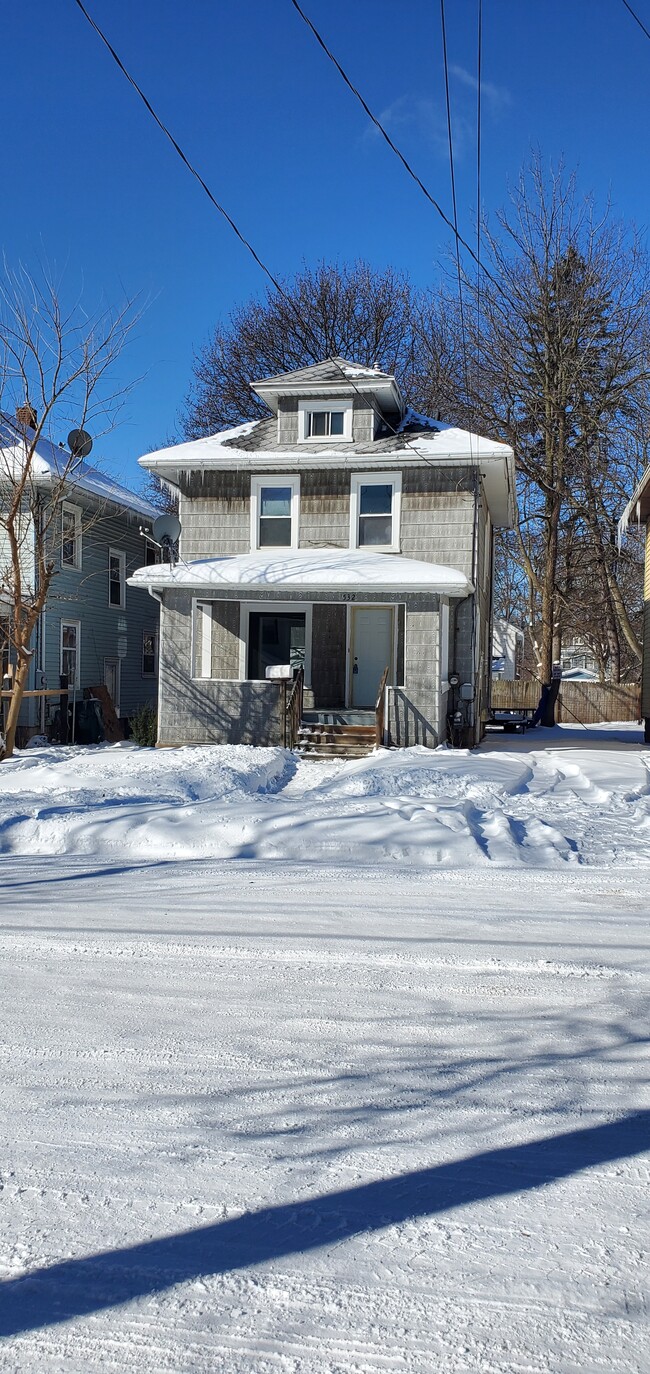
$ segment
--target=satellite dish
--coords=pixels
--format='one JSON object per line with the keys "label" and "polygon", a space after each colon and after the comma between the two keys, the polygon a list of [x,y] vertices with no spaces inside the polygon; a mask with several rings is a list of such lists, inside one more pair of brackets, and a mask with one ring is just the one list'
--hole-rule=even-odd
{"label": "satellite dish", "polygon": [[73,457],[83,459],[88,458],[93,446],[93,441],[91,436],[87,432],[82,429],[75,429],[70,432],[68,436],[68,447]]}
{"label": "satellite dish", "polygon": [[154,540],[161,545],[168,543],[175,543],[179,538],[181,531],[181,524],[178,516],[174,513],[167,513],[159,516],[154,520],[152,529]]}

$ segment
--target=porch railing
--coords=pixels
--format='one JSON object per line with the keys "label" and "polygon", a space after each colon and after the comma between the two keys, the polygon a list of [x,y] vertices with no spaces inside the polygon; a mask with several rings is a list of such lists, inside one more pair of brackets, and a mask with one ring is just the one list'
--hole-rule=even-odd
{"label": "porch railing", "polygon": [[284,742],[285,748],[293,749],[297,744],[303,709],[304,670],[301,666],[291,686],[291,690],[286,698],[284,728]]}
{"label": "porch railing", "polygon": [[380,748],[383,744],[385,727],[385,698],[386,694],[385,690],[389,673],[389,665],[385,669],[380,682],[375,710],[375,729],[376,747]]}

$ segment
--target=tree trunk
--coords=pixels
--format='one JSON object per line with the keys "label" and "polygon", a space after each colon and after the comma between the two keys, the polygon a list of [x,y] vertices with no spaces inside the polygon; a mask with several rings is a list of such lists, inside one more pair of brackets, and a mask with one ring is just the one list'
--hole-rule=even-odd
{"label": "tree trunk", "polygon": [[29,674],[30,660],[28,656],[21,655],[14,675],[13,690],[8,710],[5,737],[4,754],[6,758],[12,757],[15,747],[16,732],[24,693]]}

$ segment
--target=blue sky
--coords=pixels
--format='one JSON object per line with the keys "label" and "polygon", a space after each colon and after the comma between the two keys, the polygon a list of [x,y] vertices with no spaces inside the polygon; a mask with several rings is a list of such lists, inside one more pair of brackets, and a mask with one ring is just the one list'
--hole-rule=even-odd
{"label": "blue sky", "polygon": [[[87,304],[143,293],[150,303],[120,366],[125,379],[144,377],[129,398],[119,429],[102,441],[101,453],[116,476],[137,484],[136,458],[171,434],[190,381],[193,352],[233,307],[264,290],[264,278],[163,138],[72,0],[22,0],[3,11],[4,55],[0,100],[5,190],[0,239],[6,258],[33,267],[45,259],[62,269],[71,294],[82,285]],[[451,245],[449,234],[369,122],[287,0],[85,0],[89,9],[209,184],[276,275],[290,275],[305,262],[363,257],[379,267],[394,263],[421,286],[436,281]],[[650,213],[646,146],[650,112],[650,45],[619,0],[484,0],[483,202],[488,212],[500,206],[534,144],[548,161],[560,158],[579,170],[580,186],[612,201],[616,213],[645,229]],[[451,210],[439,6],[429,0],[303,0],[303,6],[437,199]],[[447,0],[447,26],[461,230],[472,235],[475,216],[476,0]],[[636,10],[650,28],[650,0],[636,0]]]}

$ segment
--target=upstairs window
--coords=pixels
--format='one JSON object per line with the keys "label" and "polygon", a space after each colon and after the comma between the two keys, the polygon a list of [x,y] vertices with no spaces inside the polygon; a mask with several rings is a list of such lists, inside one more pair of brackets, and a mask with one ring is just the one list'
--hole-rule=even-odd
{"label": "upstairs window", "polygon": [[251,496],[251,545],[254,550],[268,548],[298,548],[299,479],[295,477],[269,478],[257,477],[252,479]]}
{"label": "upstairs window", "polygon": [[357,474],[352,477],[351,490],[351,547],[356,548],[372,548],[377,551],[400,552],[400,516],[401,476],[396,473],[377,473],[373,474]]}
{"label": "upstairs window", "polygon": [[63,502],[62,509],[61,550],[61,567],[80,569],[82,565],[82,512],[78,506]]}
{"label": "upstairs window", "polygon": [[80,651],[81,623],[77,620],[61,620],[60,625],[60,673],[67,677],[69,687],[80,688]]}
{"label": "upstairs window", "polygon": [[108,596],[109,606],[117,608],[124,608],[125,602],[125,585],[126,559],[125,552],[109,549],[109,569]]}
{"label": "upstairs window", "polygon": [[300,401],[299,406],[299,417],[298,436],[300,442],[348,442],[352,440],[352,420],[353,408],[352,401],[333,399],[329,401]]}

